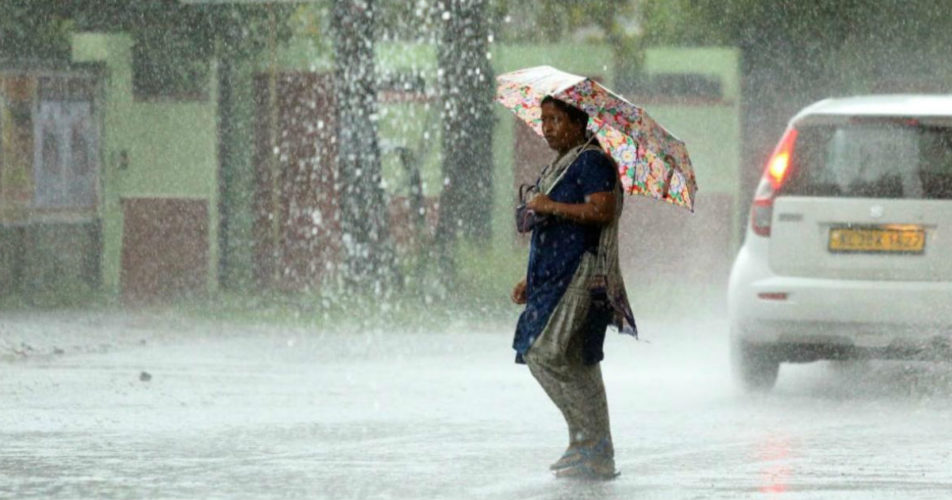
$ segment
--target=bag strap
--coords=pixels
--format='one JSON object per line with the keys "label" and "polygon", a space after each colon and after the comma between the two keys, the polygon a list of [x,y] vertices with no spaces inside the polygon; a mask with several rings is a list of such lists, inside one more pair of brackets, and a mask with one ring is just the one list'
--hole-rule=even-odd
{"label": "bag strap", "polygon": [[533,189],[537,189],[537,184],[528,184],[524,183],[520,185],[518,193],[519,203],[526,203],[525,197],[525,193]]}

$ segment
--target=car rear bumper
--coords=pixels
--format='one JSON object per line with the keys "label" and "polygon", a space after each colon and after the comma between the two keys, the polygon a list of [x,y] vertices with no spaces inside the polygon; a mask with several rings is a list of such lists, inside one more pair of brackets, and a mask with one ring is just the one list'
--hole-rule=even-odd
{"label": "car rear bumper", "polygon": [[739,254],[732,273],[729,288],[729,310],[733,336],[755,343],[772,343],[851,346],[859,348],[884,349],[904,349],[904,345],[919,346],[945,342],[952,337],[952,282],[926,282],[843,280],[777,276],[745,246]]}

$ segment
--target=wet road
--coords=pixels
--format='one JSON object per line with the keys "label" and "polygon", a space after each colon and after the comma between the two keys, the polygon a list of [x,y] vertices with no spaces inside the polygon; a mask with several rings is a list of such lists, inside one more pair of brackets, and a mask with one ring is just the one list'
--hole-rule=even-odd
{"label": "wet road", "polygon": [[746,396],[735,391],[729,382],[725,330],[722,320],[692,322],[704,329],[660,321],[640,324],[646,342],[610,334],[604,366],[620,477],[608,483],[553,479],[546,468],[563,450],[566,437],[560,417],[523,366],[512,365],[509,331],[503,328],[463,329],[452,333],[387,332],[336,334],[275,329],[203,334],[201,326],[182,336],[137,346],[0,364],[0,498],[237,498],[420,499],[847,498],[952,498],[952,366],[894,363],[784,365],[777,388],[767,395]]}

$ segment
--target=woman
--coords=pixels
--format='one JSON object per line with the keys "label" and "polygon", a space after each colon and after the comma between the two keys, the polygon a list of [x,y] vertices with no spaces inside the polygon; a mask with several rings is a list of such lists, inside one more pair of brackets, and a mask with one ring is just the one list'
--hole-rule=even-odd
{"label": "woman", "polygon": [[512,301],[527,306],[518,321],[513,346],[517,353],[515,362],[528,364],[531,372],[564,416],[569,429],[569,445],[563,456],[550,467],[559,476],[614,477],[616,473],[605,391],[598,362],[603,358],[602,346],[607,326],[613,321],[620,327],[625,320],[633,326],[618,267],[617,250],[617,220],[621,212],[622,198],[614,164],[587,132],[588,114],[551,96],[542,100],[542,128],[545,139],[558,156],[542,173],[538,183],[539,192],[526,206],[545,219],[532,230],[527,276],[514,287]]}

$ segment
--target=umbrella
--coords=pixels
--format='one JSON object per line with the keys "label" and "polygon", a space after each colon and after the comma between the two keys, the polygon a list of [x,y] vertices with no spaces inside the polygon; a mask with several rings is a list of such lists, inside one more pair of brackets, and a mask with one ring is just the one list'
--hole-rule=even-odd
{"label": "umbrella", "polygon": [[502,74],[497,77],[496,100],[509,109],[541,135],[541,102],[544,97],[551,96],[584,110],[590,117],[589,126],[605,149],[617,163],[619,176],[625,192],[666,201],[693,211],[694,196],[697,189],[694,171],[684,143],[670,133],[654,120],[642,109],[589,78],[564,72],[549,66],[539,66]]}

